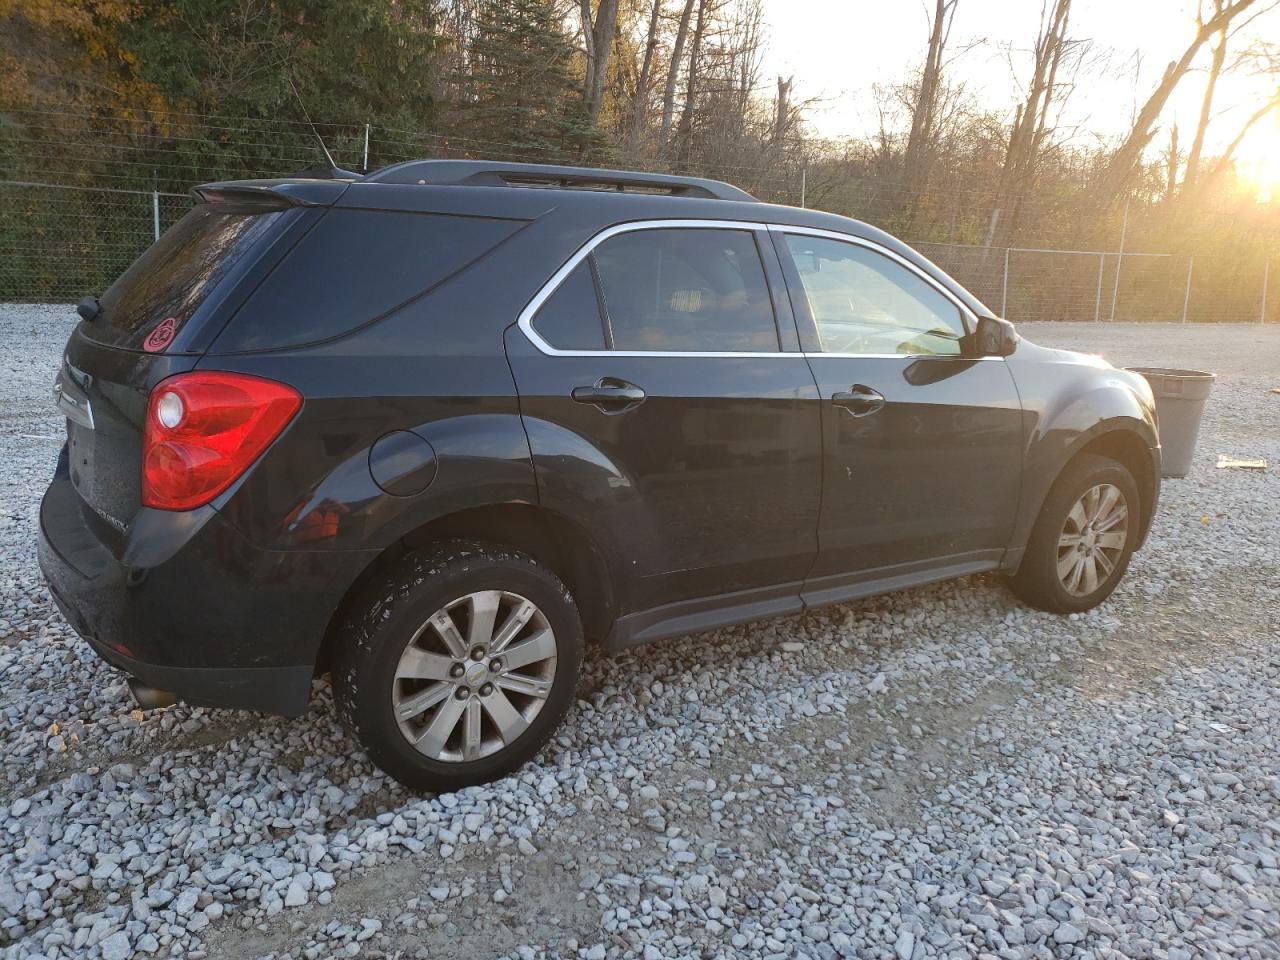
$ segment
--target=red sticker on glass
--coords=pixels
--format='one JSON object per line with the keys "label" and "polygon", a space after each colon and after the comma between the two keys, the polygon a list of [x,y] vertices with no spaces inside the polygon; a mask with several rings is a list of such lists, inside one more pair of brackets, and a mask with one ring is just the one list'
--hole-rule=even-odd
{"label": "red sticker on glass", "polygon": [[143,349],[148,352],[158,352],[163,350],[173,341],[176,331],[176,317],[170,317],[166,318],[148,334],[143,343]]}

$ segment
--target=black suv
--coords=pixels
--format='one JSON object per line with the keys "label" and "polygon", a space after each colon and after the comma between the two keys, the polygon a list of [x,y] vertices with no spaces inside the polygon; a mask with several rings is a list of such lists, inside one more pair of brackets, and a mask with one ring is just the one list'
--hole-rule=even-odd
{"label": "black suv", "polygon": [[723,182],[622,172],[462,161],[418,161],[355,178],[227,182],[196,188],[194,206],[98,300],[84,300],[54,389],[69,435],[41,509],[40,563],[61,611],[103,658],[126,672],[142,705],[186,700],[297,716],[306,710],[314,674],[329,670],[340,713],[380,767],[407,784],[446,790],[504,775],[534,755],[567,712],[587,640],[608,650],[987,570],[1003,571],[1019,597],[1050,612],[1085,611],[1110,595],[1156,510],[1161,460],[1151,393],[1143,380],[1098,359],[1030,345],[933,264],[882,231],[835,215],[764,204]]}

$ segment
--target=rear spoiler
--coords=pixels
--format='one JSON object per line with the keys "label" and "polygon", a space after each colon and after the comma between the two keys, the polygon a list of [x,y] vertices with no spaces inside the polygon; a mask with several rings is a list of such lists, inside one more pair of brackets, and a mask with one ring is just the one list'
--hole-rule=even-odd
{"label": "rear spoiler", "polygon": [[287,179],[228,181],[204,184],[193,188],[190,192],[196,202],[230,210],[248,212],[295,207],[331,206],[345,192],[350,181],[341,180],[298,178]]}

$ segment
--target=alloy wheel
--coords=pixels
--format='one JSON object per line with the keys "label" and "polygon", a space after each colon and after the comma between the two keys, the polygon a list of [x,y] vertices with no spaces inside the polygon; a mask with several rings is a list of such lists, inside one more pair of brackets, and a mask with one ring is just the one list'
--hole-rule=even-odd
{"label": "alloy wheel", "polygon": [[1113,572],[1120,560],[1127,542],[1128,526],[1128,503],[1119,488],[1109,483],[1101,483],[1086,490],[1069,511],[1058,540],[1057,569],[1059,580],[1066,591],[1073,596],[1086,596],[1094,592]]}
{"label": "alloy wheel", "polygon": [[489,756],[514,742],[540,712],[551,691],[556,670],[556,639],[546,615],[528,599],[509,591],[491,590],[472,593],[446,604],[417,629],[401,654],[393,682],[393,708],[401,733],[421,753],[436,761],[467,762]]}

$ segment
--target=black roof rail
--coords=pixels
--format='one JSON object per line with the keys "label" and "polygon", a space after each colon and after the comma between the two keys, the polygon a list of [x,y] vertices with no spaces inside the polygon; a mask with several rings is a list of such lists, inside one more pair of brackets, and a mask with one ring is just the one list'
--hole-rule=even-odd
{"label": "black roof rail", "polygon": [[419,160],[405,162],[386,167],[363,178],[364,182],[407,184],[497,186],[569,187],[660,192],[678,196],[739,201],[756,201],[753,196],[737,187],[712,179],[639,172],[555,165],[464,160]]}

